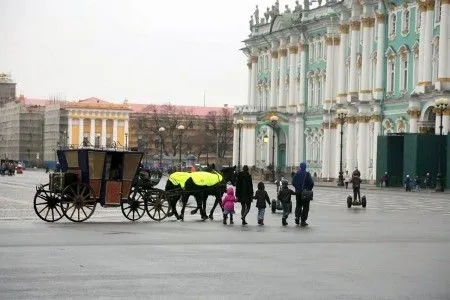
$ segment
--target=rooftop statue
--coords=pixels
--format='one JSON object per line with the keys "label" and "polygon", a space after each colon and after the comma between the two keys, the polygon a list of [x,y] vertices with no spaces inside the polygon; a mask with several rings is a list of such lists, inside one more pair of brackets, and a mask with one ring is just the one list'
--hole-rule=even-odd
{"label": "rooftop statue", "polygon": [[254,14],[255,22],[257,26],[259,23],[259,9],[257,4],[256,7]]}
{"label": "rooftop statue", "polygon": [[304,6],[303,4],[304,10],[309,10],[310,6],[310,1],[308,0],[304,0]]}
{"label": "rooftop statue", "polygon": [[265,14],[264,12],[264,17],[266,21],[266,23],[269,23],[269,19],[271,14],[269,7],[267,7]]}
{"label": "rooftop statue", "polygon": [[285,13],[291,13],[291,10],[290,10],[288,5],[286,3],[285,8],[284,14]]}
{"label": "rooftop statue", "polygon": [[322,4],[322,0],[316,0],[318,1],[318,5],[321,6]]}
{"label": "rooftop statue", "polygon": [[250,18],[249,22],[250,28],[251,31],[253,26],[254,26],[253,16],[253,14]]}
{"label": "rooftop statue", "polygon": [[294,12],[300,12],[302,11],[302,7],[300,3],[299,4],[299,0],[296,0],[295,3],[296,4],[294,10]]}

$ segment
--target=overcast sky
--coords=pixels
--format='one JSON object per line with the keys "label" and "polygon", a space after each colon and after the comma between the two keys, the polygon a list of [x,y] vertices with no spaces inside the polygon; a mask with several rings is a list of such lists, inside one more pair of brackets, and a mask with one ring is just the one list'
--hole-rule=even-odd
{"label": "overcast sky", "polygon": [[[249,18],[258,3],[261,18],[266,7],[274,4],[276,0],[172,0],[131,0],[127,1],[101,0],[0,0],[0,72],[10,73],[17,84],[17,93],[32,98],[60,97],[69,100],[95,97],[116,102],[123,101],[126,97],[130,101],[139,103],[203,105],[203,93],[206,92],[206,106],[216,106],[245,104],[247,95],[247,71],[245,55],[238,50],[243,47],[241,41],[247,38],[249,33]],[[281,1],[279,10],[283,11],[286,3],[293,9],[295,1]]]}

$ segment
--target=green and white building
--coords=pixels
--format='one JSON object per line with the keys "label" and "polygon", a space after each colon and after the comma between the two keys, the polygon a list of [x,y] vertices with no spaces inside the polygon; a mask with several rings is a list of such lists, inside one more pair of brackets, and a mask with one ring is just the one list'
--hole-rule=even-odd
{"label": "green and white building", "polygon": [[[376,180],[377,136],[398,133],[439,132],[440,115],[435,113],[435,99],[450,96],[450,0],[394,1],[347,0],[341,1],[319,1],[296,2],[293,10],[286,6],[281,13],[278,1],[259,16],[258,7],[250,21],[250,35],[244,42],[245,46],[242,50],[248,58],[248,97],[246,105],[238,106],[234,110],[235,132],[233,162],[237,164],[265,168],[270,165],[287,170],[295,169],[301,161],[306,161],[311,172],[324,179],[336,179],[340,169],[341,123],[336,113],[339,108],[346,113],[343,124],[342,153],[343,170],[352,171],[356,166],[361,171],[362,179]],[[443,118],[443,135],[448,133],[450,109],[446,108]]]}

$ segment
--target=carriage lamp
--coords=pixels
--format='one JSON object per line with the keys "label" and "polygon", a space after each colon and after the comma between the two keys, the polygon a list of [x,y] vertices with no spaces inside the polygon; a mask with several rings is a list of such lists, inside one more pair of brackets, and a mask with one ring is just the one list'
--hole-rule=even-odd
{"label": "carriage lamp", "polygon": [[179,158],[180,172],[182,169],[182,162],[181,158],[182,144],[182,133],[185,128],[183,125],[178,125],[177,128],[179,132]]}
{"label": "carriage lamp", "polygon": [[244,123],[244,121],[243,119],[239,119],[236,121],[236,125],[238,129],[238,167],[238,172],[240,172],[241,166],[241,137],[242,127]]}
{"label": "carriage lamp", "polygon": [[276,129],[278,125],[279,116],[273,115],[270,118],[270,122],[272,129],[272,179],[274,183],[276,179],[275,176],[275,172],[276,168],[275,163],[275,139]]}
{"label": "carriage lamp", "polygon": [[344,186],[343,169],[342,165],[343,163],[343,128],[345,121],[346,116],[348,115],[348,111],[345,109],[341,108],[337,110],[337,119],[339,120],[340,126],[340,164],[338,180],[338,186]]}
{"label": "carriage lamp", "polygon": [[163,148],[163,140],[162,136],[165,131],[165,127],[161,127],[158,129],[159,133],[160,145],[160,150],[159,165],[160,169],[162,168],[162,164]]}
{"label": "carriage lamp", "polygon": [[443,192],[444,188],[441,171],[441,158],[442,154],[441,153],[443,149],[443,142],[442,144],[443,136],[442,138],[443,132],[443,117],[444,111],[446,111],[449,103],[449,99],[444,97],[439,98],[435,99],[436,116],[439,112],[440,117],[439,136],[439,140],[438,161],[438,170],[436,182],[436,192]]}

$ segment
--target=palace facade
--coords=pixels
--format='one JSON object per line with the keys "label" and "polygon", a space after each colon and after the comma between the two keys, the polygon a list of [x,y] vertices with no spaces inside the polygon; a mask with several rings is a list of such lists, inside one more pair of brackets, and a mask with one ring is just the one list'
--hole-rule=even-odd
{"label": "palace facade", "polygon": [[[304,1],[302,6],[298,2],[292,11],[286,4],[284,12],[280,12],[278,1],[260,17],[258,6],[250,21],[250,33],[242,50],[248,59],[248,89],[247,104],[235,107],[234,116],[235,126],[233,160],[235,164],[245,164],[263,169],[272,164],[277,168],[295,170],[301,161],[306,161],[312,174],[324,179],[333,179],[338,176],[341,160],[341,146],[343,170],[359,169],[364,180],[376,180],[377,136],[398,133],[427,133],[439,134],[440,116],[435,109],[435,99],[450,97],[450,0],[395,1],[346,0],[341,1],[319,1],[319,6],[312,8],[310,1]],[[448,134],[450,123],[450,108],[443,111],[443,134]]]}

